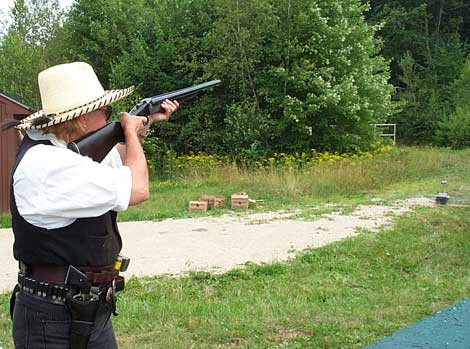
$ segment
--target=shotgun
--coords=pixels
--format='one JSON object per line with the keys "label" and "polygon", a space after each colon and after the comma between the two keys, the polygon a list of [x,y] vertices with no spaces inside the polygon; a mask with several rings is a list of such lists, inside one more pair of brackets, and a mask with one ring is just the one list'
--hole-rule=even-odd
{"label": "shotgun", "polygon": [[[101,162],[116,144],[125,142],[124,132],[119,122],[114,121],[99,129],[82,137],[75,141],[68,144],[68,149],[80,154],[88,156],[94,161]],[[187,100],[197,95],[202,90],[219,84],[221,80],[213,80],[207,82],[155,96],[143,99],[130,110],[129,115],[147,116],[161,111],[161,103],[167,99],[182,102]]]}

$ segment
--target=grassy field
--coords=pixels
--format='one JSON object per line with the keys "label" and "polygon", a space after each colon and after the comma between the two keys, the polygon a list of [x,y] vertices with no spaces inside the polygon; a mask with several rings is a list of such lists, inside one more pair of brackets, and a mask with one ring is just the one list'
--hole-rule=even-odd
{"label": "grassy field", "polygon": [[[377,233],[369,233],[316,250],[307,251],[290,262],[262,266],[252,265],[217,276],[200,272],[184,278],[161,277],[131,280],[125,292],[120,295],[119,306],[120,316],[113,319],[121,348],[359,348],[462,299],[470,297],[470,211],[465,208],[440,207],[429,209],[420,209],[398,220],[394,229]],[[0,297],[0,345],[11,348],[9,336],[10,328],[7,312],[7,295]]]}
{"label": "grassy field", "polygon": [[245,270],[236,270],[220,276],[197,274],[181,279],[164,278],[133,280],[120,302],[124,316],[115,320],[122,348],[358,348],[461,299],[469,297],[470,291],[470,232],[469,209],[444,209],[420,210],[399,221],[394,230],[377,234],[368,234],[314,251],[308,251],[289,263],[249,267]]}
{"label": "grassy field", "polygon": [[[309,205],[320,205],[330,202],[351,205],[369,202],[371,198],[379,197],[386,200],[415,196],[433,196],[440,188],[440,178],[446,178],[449,182],[448,191],[453,191],[453,203],[470,203],[470,198],[464,195],[470,191],[469,183],[470,173],[470,151],[453,151],[445,149],[419,148],[402,148],[388,153],[374,156],[372,159],[358,162],[340,162],[301,169],[272,168],[253,171],[244,171],[230,165],[215,166],[208,171],[196,171],[180,176],[175,175],[175,179],[163,181],[152,181],[150,200],[140,205],[131,208],[119,216],[121,221],[138,220],[155,220],[167,218],[207,215],[219,215],[229,212],[229,198],[232,193],[242,191],[247,192],[252,199],[263,200],[256,205],[250,205],[253,210],[301,209]],[[188,201],[197,199],[201,194],[220,194],[226,197],[226,209],[213,210],[206,213],[192,213],[187,211]]]}
{"label": "grassy field", "polygon": [[[251,197],[264,200],[259,210],[285,209],[329,202],[352,205],[378,198],[385,201],[414,196],[432,196],[440,189],[439,180],[444,177],[450,182],[447,190],[451,196],[451,203],[462,207],[443,206],[419,209],[398,219],[393,227],[376,233],[364,232],[359,236],[318,249],[305,251],[288,262],[266,265],[251,265],[219,275],[197,273],[179,279],[167,276],[130,280],[125,291],[120,295],[118,307],[121,315],[113,319],[121,348],[359,348],[470,295],[470,210],[466,205],[470,203],[470,152],[409,148],[353,165],[338,164],[304,171],[268,171],[257,173],[239,172],[227,167],[216,169],[209,174],[154,184],[152,201],[127,213],[123,219],[156,219],[187,216],[186,201],[204,193],[228,195],[235,191],[247,191]],[[0,347],[11,348],[8,295],[0,295]],[[226,209],[210,213],[222,214]]]}

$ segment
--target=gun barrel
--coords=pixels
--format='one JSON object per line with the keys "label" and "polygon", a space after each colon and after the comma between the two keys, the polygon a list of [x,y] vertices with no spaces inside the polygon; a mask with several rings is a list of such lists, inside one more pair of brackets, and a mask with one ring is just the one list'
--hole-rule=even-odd
{"label": "gun barrel", "polygon": [[191,96],[203,89],[219,84],[222,81],[218,80],[213,80],[208,82],[207,82],[196,85],[178,90],[172,92],[159,95],[151,98],[153,103],[157,103],[165,100],[166,99],[174,99],[179,100],[188,96]]}
{"label": "gun barrel", "polygon": [[135,115],[139,115],[146,116],[161,111],[160,103],[167,99],[172,100],[176,100],[180,102],[184,101],[196,95],[199,91],[216,85],[222,82],[219,80],[214,80],[196,85],[190,87],[177,90],[167,93],[159,95],[144,99],[131,110],[128,114]]}

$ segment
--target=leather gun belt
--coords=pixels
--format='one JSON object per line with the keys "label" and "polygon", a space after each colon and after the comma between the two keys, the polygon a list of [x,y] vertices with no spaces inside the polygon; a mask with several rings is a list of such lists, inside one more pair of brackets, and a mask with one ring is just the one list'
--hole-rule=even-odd
{"label": "leather gun belt", "polygon": [[[28,267],[27,276],[33,279],[56,284],[63,284],[67,273],[67,267],[45,266],[33,265]],[[114,266],[106,266],[104,267],[79,267],[77,268],[85,274],[92,285],[97,285],[112,282],[118,275],[119,271],[114,269]]]}

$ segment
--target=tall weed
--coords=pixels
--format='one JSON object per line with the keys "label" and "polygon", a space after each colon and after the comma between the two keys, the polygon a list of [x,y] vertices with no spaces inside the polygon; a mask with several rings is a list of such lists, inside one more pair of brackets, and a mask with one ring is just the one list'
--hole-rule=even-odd
{"label": "tall weed", "polygon": [[[238,167],[232,163],[222,161],[216,162],[211,157],[206,167],[200,165],[204,162],[199,154],[199,164],[194,168],[182,166],[185,170],[174,176],[176,180],[186,182],[208,182],[223,186],[233,186],[268,196],[294,200],[312,198],[326,198],[341,195],[353,195],[359,192],[382,190],[391,184],[447,175],[452,169],[470,158],[470,151],[455,152],[444,149],[426,148],[400,148],[396,149],[381,150],[364,155],[350,154],[343,154],[317,155],[306,161],[301,155],[297,157],[293,156],[288,162],[286,155],[271,161],[269,166],[261,165],[254,168]],[[188,162],[196,161],[188,158]]]}

